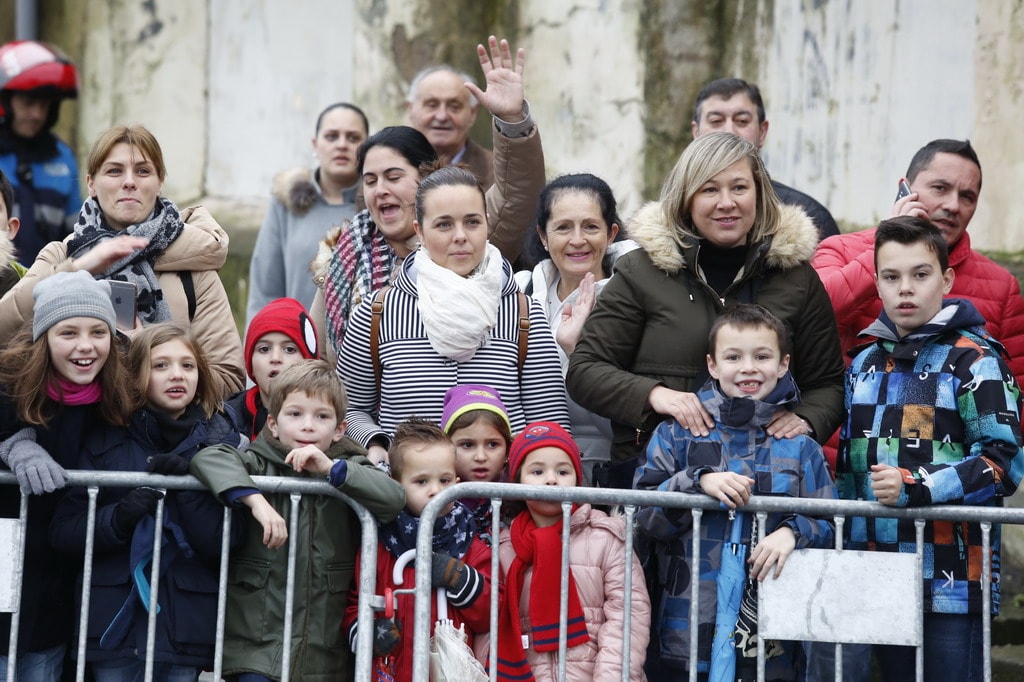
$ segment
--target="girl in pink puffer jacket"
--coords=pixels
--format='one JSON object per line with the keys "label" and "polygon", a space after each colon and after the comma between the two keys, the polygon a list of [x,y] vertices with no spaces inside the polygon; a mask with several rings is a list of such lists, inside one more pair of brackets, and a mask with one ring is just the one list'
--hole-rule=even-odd
{"label": "girl in pink puffer jacket", "polygon": [[[567,680],[621,681],[624,656],[624,612],[629,608],[631,616],[629,643],[631,680],[645,680],[643,669],[649,637],[650,603],[640,563],[635,556],[625,557],[625,523],[585,504],[575,507],[570,519],[570,554],[567,647]],[[558,637],[561,567],[562,510],[560,502],[526,501],[526,507],[502,533],[500,551],[502,568],[506,571],[506,593],[499,620],[498,649],[498,680],[556,680],[558,671]],[[538,422],[528,425],[514,441],[509,454],[509,481],[535,485],[576,486],[582,479],[581,451],[568,433],[554,422]],[[625,593],[626,560],[633,562],[631,595]]]}

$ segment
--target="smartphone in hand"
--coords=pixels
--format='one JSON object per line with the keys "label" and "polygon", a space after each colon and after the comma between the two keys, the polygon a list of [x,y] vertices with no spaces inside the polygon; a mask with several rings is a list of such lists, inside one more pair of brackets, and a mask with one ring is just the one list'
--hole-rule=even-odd
{"label": "smartphone in hand", "polygon": [[117,328],[124,330],[132,330],[136,327],[137,307],[137,288],[134,283],[114,280],[105,280],[109,283],[111,290],[110,298],[114,308]]}
{"label": "smartphone in hand", "polygon": [[899,183],[898,193],[895,201],[897,201],[904,197],[909,196],[912,192],[907,181],[902,179]]}

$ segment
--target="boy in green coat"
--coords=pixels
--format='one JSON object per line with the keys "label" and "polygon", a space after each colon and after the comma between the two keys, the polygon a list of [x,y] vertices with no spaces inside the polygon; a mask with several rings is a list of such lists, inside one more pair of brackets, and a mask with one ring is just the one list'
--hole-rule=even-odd
{"label": "boy in green coat", "polygon": [[339,490],[365,506],[381,524],[394,519],[405,503],[404,489],[365,457],[365,451],[344,435],[347,403],[343,384],[326,361],[307,360],[288,367],[276,378],[271,390],[267,426],[244,451],[222,445],[201,450],[191,461],[191,472],[226,504],[248,506],[256,523],[249,523],[244,543],[232,553],[229,572],[223,668],[225,675],[238,675],[241,682],[280,679],[283,655],[290,655],[290,679],[316,682],[352,679],[352,666],[349,651],[339,626],[353,576],[359,544],[359,521],[347,503],[333,497],[305,496],[299,507],[297,554],[291,642],[284,648],[283,626],[287,580],[287,528],[292,506],[288,493],[261,494],[250,475],[325,478]]}

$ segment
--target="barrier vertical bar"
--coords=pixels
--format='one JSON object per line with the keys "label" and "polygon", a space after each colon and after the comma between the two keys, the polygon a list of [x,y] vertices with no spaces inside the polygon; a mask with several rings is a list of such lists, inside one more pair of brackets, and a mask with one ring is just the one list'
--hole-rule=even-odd
{"label": "barrier vertical bar", "polygon": [[701,527],[703,510],[694,507],[691,511],[693,522],[692,554],[691,561],[691,598],[689,614],[690,633],[689,682],[697,682],[697,673],[699,652],[698,645],[698,637],[695,633],[699,631],[699,600]]}
{"label": "barrier vertical bar", "polygon": [[[764,638],[758,634],[757,641],[757,678],[758,682],[765,682],[766,652]],[[765,538],[765,530],[767,515],[765,512],[757,512],[755,521],[757,529],[757,537],[760,542]],[[757,624],[759,634],[760,632],[760,607],[758,609],[755,620]],[[754,548],[751,546],[747,551],[752,554]],[[752,579],[748,568],[748,580]],[[741,609],[742,607],[742,595],[741,597]]]}
{"label": "barrier vertical bar", "polygon": [[87,488],[88,501],[87,522],[85,542],[85,553],[83,561],[83,577],[81,605],[79,616],[79,634],[77,646],[78,653],[76,664],[76,682],[84,682],[85,674],[89,606],[91,599],[91,580],[93,568],[95,545],[95,527],[98,491],[98,487],[92,486]]}
{"label": "barrier vertical bar", "polygon": [[491,529],[492,545],[491,585],[490,642],[488,659],[489,663],[488,669],[490,682],[497,682],[497,639],[499,616],[499,598],[501,579],[500,554],[500,513],[502,502],[501,498],[492,498],[490,502],[492,506],[492,525]]}
{"label": "barrier vertical bar", "polygon": [[[834,544],[836,549],[840,551],[844,550],[843,543],[845,524],[845,516],[834,516],[835,529]],[[836,643],[834,649],[834,673],[835,675],[834,680],[839,681],[843,680],[843,645],[840,643]]]}
{"label": "barrier vertical bar", "polygon": [[153,544],[151,564],[150,589],[148,608],[146,651],[144,680],[153,680],[154,657],[156,622],[158,607],[158,588],[160,576],[160,567],[163,533],[163,519],[167,489],[160,489],[164,496],[159,499],[156,507]]}
{"label": "barrier vertical bar", "polygon": [[17,611],[11,613],[11,621],[9,637],[7,673],[7,680],[16,680],[17,650],[20,624],[21,602],[21,590],[23,581],[27,539],[28,507],[28,494],[22,492],[20,499],[19,516],[21,528],[21,537],[18,566],[13,587],[19,595]]}
{"label": "barrier vertical bar", "polygon": [[[915,534],[917,566],[917,582],[919,594],[923,594],[924,537],[925,520],[918,517],[915,521]],[[924,645],[922,640],[921,644],[916,648],[915,655],[916,680],[919,682],[924,682]],[[924,633],[924,619],[923,602],[917,616],[919,620],[919,632]]]}
{"label": "barrier vertical bar", "polygon": [[355,682],[370,682],[372,676],[373,642],[373,623],[374,617],[372,601],[376,589],[377,539],[377,521],[368,510],[361,505],[357,508],[353,507],[361,526],[360,576],[356,640],[355,663]]}
{"label": "barrier vertical bar", "polygon": [[992,675],[991,664],[991,574],[991,558],[990,554],[991,522],[980,522],[982,534],[982,558],[983,562],[981,579],[982,595],[983,653],[983,668],[984,680],[989,681]]}
{"label": "barrier vertical bar", "polygon": [[220,680],[222,676],[223,664],[224,641],[226,626],[226,614],[227,582],[230,558],[230,540],[232,520],[232,512],[230,507],[225,507],[223,512],[222,535],[218,583],[218,596],[213,675],[215,680]]}
{"label": "barrier vertical bar", "polygon": [[559,642],[558,646],[559,656],[558,660],[559,680],[566,680],[567,658],[568,601],[570,556],[570,539],[572,502],[566,501],[561,503],[562,511],[562,549],[560,583],[559,620]]}
{"label": "barrier vertical bar", "polygon": [[625,573],[623,602],[624,606],[623,631],[623,640],[622,682],[628,682],[631,668],[632,620],[631,614],[632,610],[631,605],[633,578],[634,519],[636,510],[636,505],[625,505],[625,512]]}
{"label": "barrier vertical bar", "polygon": [[290,509],[286,587],[283,641],[281,682],[288,682],[290,675],[290,671],[292,644],[292,629],[294,601],[298,530],[298,523],[301,500],[301,494],[290,493]]}

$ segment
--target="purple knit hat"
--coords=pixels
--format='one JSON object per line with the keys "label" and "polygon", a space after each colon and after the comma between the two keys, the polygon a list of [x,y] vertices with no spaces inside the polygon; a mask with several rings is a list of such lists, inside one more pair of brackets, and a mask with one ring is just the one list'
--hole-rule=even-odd
{"label": "purple knit hat", "polygon": [[454,421],[463,414],[475,410],[484,410],[492,412],[500,416],[511,432],[511,428],[506,409],[497,390],[485,385],[469,384],[455,385],[446,392],[440,426],[448,434]]}

